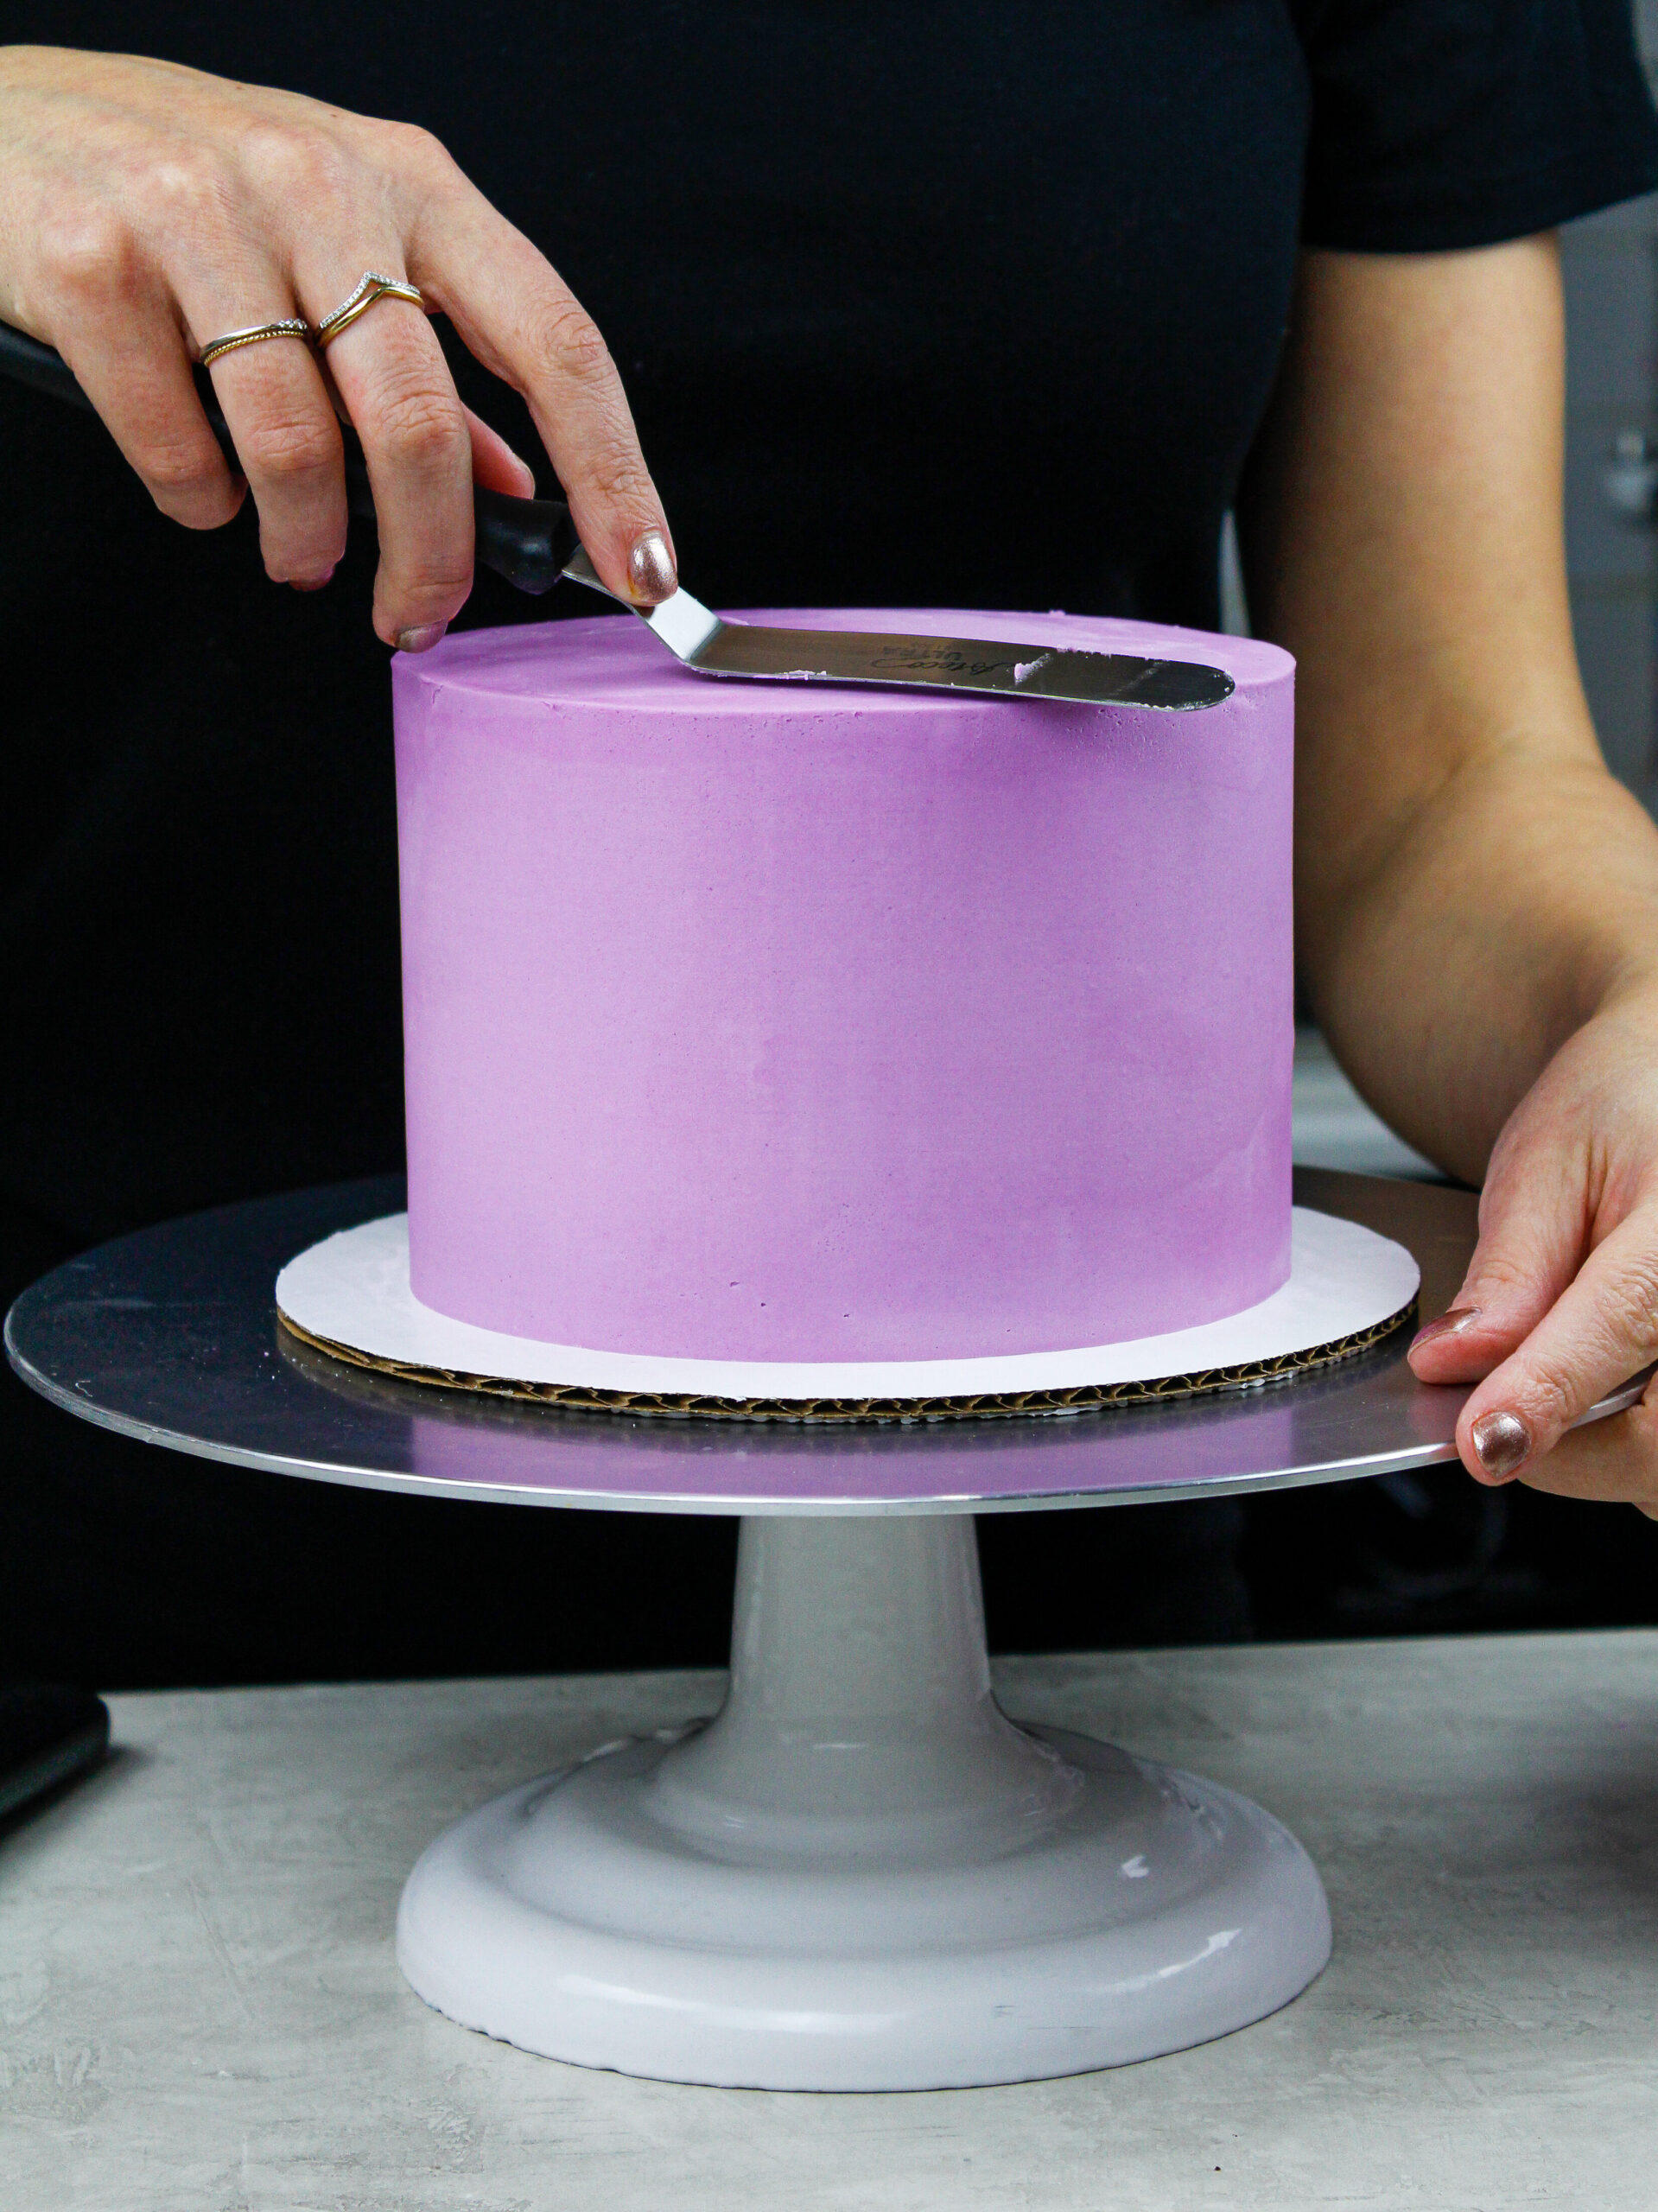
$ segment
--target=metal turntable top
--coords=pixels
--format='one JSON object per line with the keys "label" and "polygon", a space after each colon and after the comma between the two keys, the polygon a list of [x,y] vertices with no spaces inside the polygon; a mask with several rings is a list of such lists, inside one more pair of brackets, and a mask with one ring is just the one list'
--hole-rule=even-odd
{"label": "metal turntable top", "polygon": [[[765,1427],[573,1412],[397,1382],[348,1367],[298,1343],[278,1325],[272,1291],[278,1268],[316,1239],[401,1205],[401,1183],[387,1178],[227,1207],[118,1239],[54,1270],[20,1297],[5,1322],[6,1350],[22,1378],[63,1408],[118,1433],[226,1463],[364,1487],[512,1503],[706,1513],[851,1514],[980,1511],[1159,1501],[1344,1478],[1447,1459],[1465,1389],[1419,1385],[1405,1363],[1408,1329],[1350,1363],[1256,1391],[1076,1415],[962,1421],[937,1426]],[[1458,1287],[1476,1236],[1475,1198],[1447,1188],[1316,1170],[1297,1171],[1298,1202],[1356,1220],[1408,1246],[1422,1266],[1422,1318],[1442,1312]],[[1596,1409],[1614,1412],[1639,1395],[1642,1375]]]}

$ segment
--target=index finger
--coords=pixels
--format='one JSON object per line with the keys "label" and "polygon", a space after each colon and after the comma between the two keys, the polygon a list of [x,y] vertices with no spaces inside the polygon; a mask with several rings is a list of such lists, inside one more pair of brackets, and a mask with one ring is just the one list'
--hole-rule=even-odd
{"label": "index finger", "polygon": [[524,396],[568,496],[577,533],[604,582],[617,595],[645,606],[670,596],[677,582],[666,517],[643,454],[621,379],[601,334],[565,283],[531,243],[492,207],[456,169],[449,186],[431,194],[408,245],[411,276],[433,306],[441,307],[475,358]]}
{"label": "index finger", "polygon": [[1574,1154],[1553,1146],[1530,1144],[1496,1157],[1479,1201],[1479,1236],[1460,1287],[1447,1311],[1420,1329],[1410,1347],[1410,1364],[1421,1380],[1436,1384],[1472,1382],[1489,1374],[1532,1333],[1573,1280],[1593,1234],[1586,1203],[1587,1166]]}

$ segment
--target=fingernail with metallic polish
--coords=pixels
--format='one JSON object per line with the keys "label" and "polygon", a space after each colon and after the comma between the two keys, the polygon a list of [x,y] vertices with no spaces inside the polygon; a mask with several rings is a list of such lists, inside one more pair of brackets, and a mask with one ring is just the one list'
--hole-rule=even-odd
{"label": "fingernail with metallic polish", "polygon": [[1422,1327],[1412,1339],[1411,1351],[1445,1338],[1459,1336],[1466,1332],[1479,1317],[1481,1309],[1472,1306],[1453,1307]]}
{"label": "fingernail with metallic polish", "polygon": [[1528,1425],[1520,1416],[1505,1409],[1485,1414],[1473,1426],[1471,1435],[1477,1456],[1485,1474],[1501,1481],[1515,1475],[1531,1452],[1533,1439]]}
{"label": "fingernail with metallic polish", "polygon": [[629,587],[633,597],[641,603],[657,604],[673,595],[677,588],[677,569],[662,532],[654,529],[645,531],[634,542],[628,556]]}
{"label": "fingernail with metallic polish", "polygon": [[448,624],[440,622],[403,630],[397,634],[397,644],[399,650],[410,653],[420,653],[435,645],[445,634]]}
{"label": "fingernail with metallic polish", "polygon": [[292,588],[298,591],[309,593],[323,589],[332,579],[335,569],[331,566],[327,570],[314,577],[290,579]]}

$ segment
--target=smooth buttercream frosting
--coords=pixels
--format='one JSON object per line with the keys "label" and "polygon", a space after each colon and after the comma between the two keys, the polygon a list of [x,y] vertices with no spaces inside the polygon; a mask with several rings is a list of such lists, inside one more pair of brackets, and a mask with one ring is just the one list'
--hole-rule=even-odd
{"label": "smooth buttercream frosting", "polygon": [[557,1344],[706,1359],[893,1361],[1058,1350],[1191,1327],[1256,1304],[1286,1281],[1290,1255],[1292,661],[1264,643],[1107,620],[983,613],[800,609],[749,617],[808,626],[905,629],[1204,659],[1227,668],[1237,689],[1222,707],[1176,714],[695,677],[628,615],[461,634],[394,665],[403,920],[411,1286],[424,1306],[482,1327]]}

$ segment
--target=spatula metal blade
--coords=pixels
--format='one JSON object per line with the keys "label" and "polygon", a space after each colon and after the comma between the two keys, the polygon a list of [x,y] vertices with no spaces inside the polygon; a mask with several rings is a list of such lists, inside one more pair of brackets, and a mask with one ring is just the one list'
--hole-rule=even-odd
{"label": "spatula metal blade", "polygon": [[1213,707],[1232,694],[1234,680],[1217,668],[1171,659],[938,636],[795,629],[724,621],[686,658],[686,664],[706,675],[754,679],[909,688],[1178,710]]}
{"label": "spatula metal blade", "polygon": [[[683,588],[658,606],[633,611],[688,669],[704,676],[745,680],[867,685],[1180,711],[1211,708],[1232,695],[1235,681],[1218,667],[1180,660],[1024,644],[903,633],[794,628],[723,620]],[[599,591],[606,590],[580,550],[562,573]]]}

